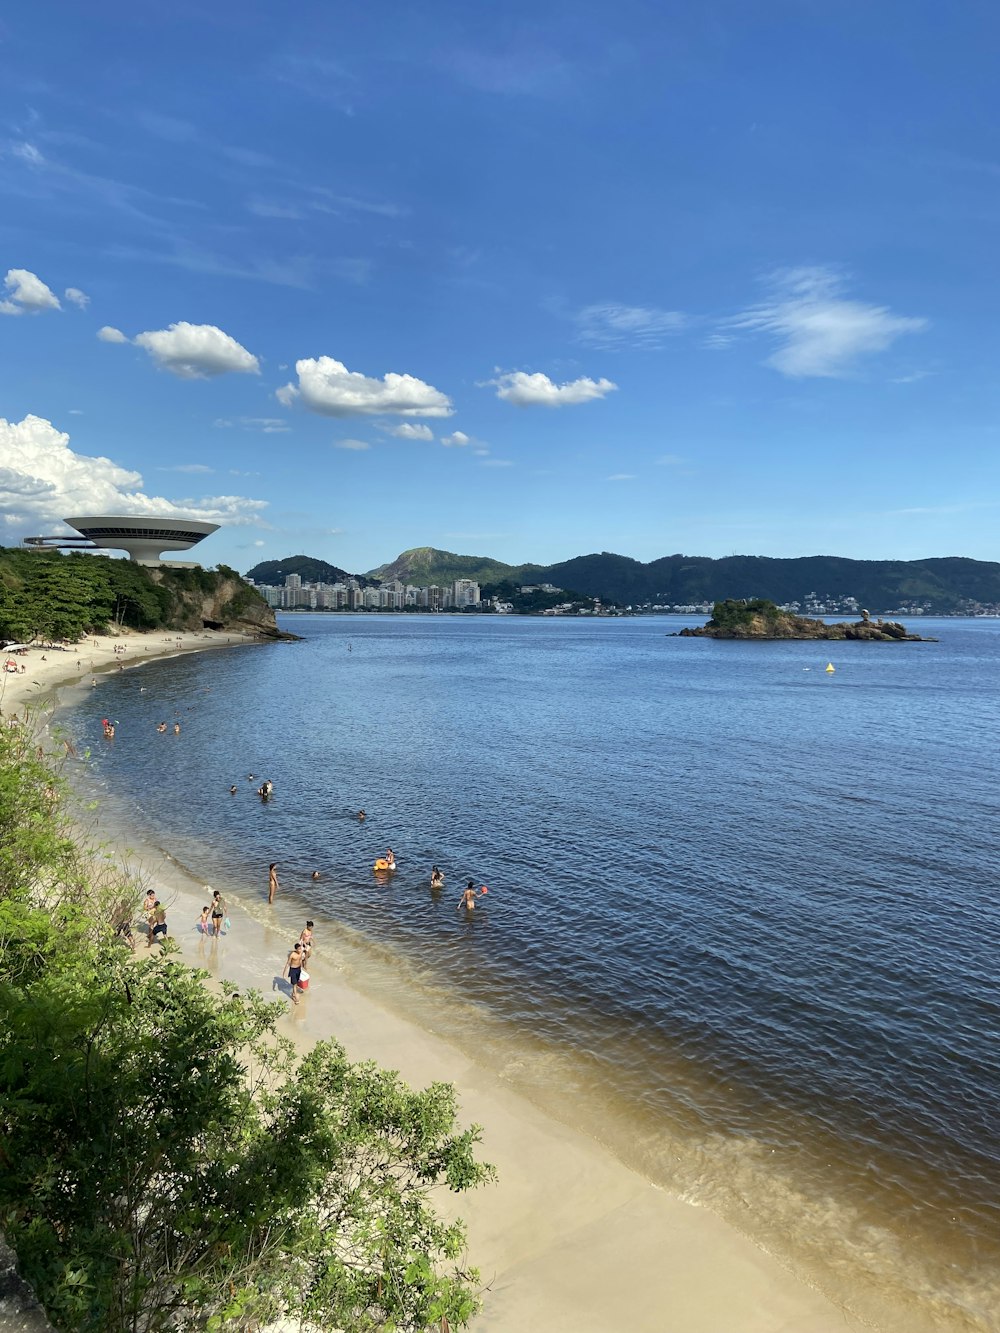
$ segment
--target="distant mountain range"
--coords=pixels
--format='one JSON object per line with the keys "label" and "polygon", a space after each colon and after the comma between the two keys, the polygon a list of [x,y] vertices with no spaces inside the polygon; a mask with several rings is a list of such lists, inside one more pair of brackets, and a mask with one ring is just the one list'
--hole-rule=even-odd
{"label": "distant mountain range", "polygon": [[[876,613],[919,604],[936,613],[1000,607],[1000,563],[952,557],[905,561],[861,561],[829,556],[790,558],[735,556],[716,559],[675,554],[646,563],[611,553],[590,554],[552,565],[527,564],[512,566],[483,556],[463,556],[427,547],[404,551],[396,560],[355,577],[365,584],[396,579],[419,586],[445,585],[466,577],[483,584],[544,582],[620,605],[690,605],[732,598],[765,598],[780,604],[804,601],[813,593],[823,602],[851,598]],[[258,584],[282,584],[287,573],[298,573],[305,582],[337,582],[351,576],[329,563],[302,555],[257,565],[246,574]]]}

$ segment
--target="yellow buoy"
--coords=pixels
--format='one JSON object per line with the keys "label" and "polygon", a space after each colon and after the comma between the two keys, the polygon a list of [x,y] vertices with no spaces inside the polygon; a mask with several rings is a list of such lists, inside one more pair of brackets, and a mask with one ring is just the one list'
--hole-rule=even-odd
{"label": "yellow buoy", "polygon": [[826,673],[834,673],[835,669],[832,663],[828,663],[825,669]]}

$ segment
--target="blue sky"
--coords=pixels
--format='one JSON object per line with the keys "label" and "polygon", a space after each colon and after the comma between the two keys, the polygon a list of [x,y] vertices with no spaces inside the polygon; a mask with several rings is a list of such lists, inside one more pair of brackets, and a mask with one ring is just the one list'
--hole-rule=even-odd
{"label": "blue sky", "polygon": [[1000,170],[996,67],[1000,18],[988,4],[716,3],[299,4],[36,4],[0,19],[0,540],[55,530],[64,514],[175,509],[222,519],[202,558],[237,565],[303,551],[361,572],[416,544],[542,563],[605,549],[648,560],[668,553],[996,558],[998,506],[996,281]]}

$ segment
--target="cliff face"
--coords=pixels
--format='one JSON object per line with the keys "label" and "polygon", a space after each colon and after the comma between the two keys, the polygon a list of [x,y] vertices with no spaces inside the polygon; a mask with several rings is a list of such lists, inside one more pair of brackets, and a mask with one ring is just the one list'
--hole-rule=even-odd
{"label": "cliff face", "polygon": [[294,637],[285,635],[277,627],[274,612],[259,593],[231,570],[208,571],[200,569],[174,570],[161,566],[147,570],[151,580],[169,595],[168,627],[179,630],[195,630],[203,628],[249,632],[275,638]]}

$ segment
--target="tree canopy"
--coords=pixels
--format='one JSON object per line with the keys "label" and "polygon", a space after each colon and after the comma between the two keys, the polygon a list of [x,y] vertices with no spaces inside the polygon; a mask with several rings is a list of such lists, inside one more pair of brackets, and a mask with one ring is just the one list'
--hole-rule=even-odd
{"label": "tree canopy", "polygon": [[479,1128],[458,1126],[454,1090],[441,1083],[416,1092],[373,1063],[352,1064],[336,1041],[321,1042],[302,1056],[275,1029],[281,1006],[227,985],[218,993],[171,951],[135,956],[118,930],[136,915],[142,885],[108,858],[78,846],[64,811],[64,789],[23,728],[0,728],[0,1222],[17,1251],[22,1270],[57,1328],[78,1333],[135,1333],[171,1329],[246,1330],[283,1316],[358,1333],[463,1327],[477,1308],[478,1273],[463,1263],[464,1225],[438,1216],[431,1193],[436,1186],[459,1192],[492,1178],[492,1169],[476,1160]]}

